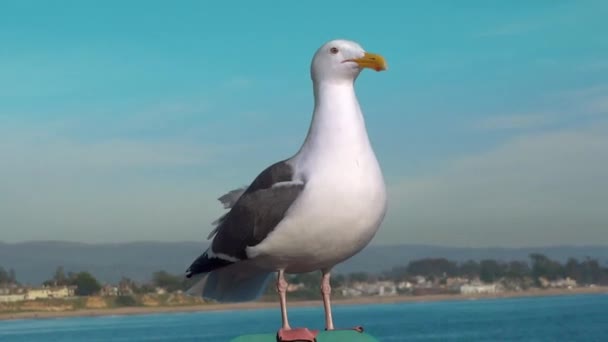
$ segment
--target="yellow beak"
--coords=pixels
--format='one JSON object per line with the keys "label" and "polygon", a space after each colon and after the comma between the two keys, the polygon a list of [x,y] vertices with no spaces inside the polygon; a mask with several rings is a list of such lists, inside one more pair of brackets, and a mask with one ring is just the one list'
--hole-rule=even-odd
{"label": "yellow beak", "polygon": [[369,68],[373,69],[377,71],[382,71],[387,69],[387,64],[384,58],[380,55],[366,52],[363,57],[347,60],[354,62],[358,64],[360,68]]}

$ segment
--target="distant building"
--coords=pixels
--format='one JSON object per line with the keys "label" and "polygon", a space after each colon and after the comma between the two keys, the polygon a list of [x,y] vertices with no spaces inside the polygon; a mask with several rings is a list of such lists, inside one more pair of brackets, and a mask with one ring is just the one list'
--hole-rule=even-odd
{"label": "distant building", "polygon": [[465,294],[491,294],[495,293],[500,292],[498,287],[497,284],[466,284],[461,286],[460,287],[460,293]]}
{"label": "distant building", "polygon": [[380,296],[390,296],[397,295],[397,287],[394,282],[390,281],[380,281],[375,284],[377,288],[378,293],[376,293]]}
{"label": "distant building", "polygon": [[342,288],[341,291],[342,296],[347,297],[358,297],[363,295],[363,292],[357,289],[348,287],[344,287],[346,288]]}
{"label": "distant building", "polygon": [[27,289],[26,293],[25,294],[25,298],[26,300],[45,299],[49,298],[49,291],[48,289],[43,287],[44,288],[33,288]]}
{"label": "distant building", "polygon": [[460,288],[461,286],[469,283],[469,279],[465,278],[457,277],[450,277],[446,279],[446,287],[451,288]]}
{"label": "distant building", "polygon": [[130,282],[125,281],[121,281],[118,286],[118,295],[123,296],[133,295],[134,293],[133,289]]}
{"label": "distant building", "polygon": [[427,279],[423,276],[417,275],[413,277],[413,279],[416,285],[422,285],[427,283]]}
{"label": "distant building", "polygon": [[564,279],[559,279],[551,281],[550,281],[543,277],[539,277],[539,281],[542,287],[547,288],[572,288],[577,287],[577,283],[574,279],[567,277]]}
{"label": "distant building", "polygon": [[407,281],[402,281],[397,284],[397,289],[400,290],[404,290],[411,289],[413,286],[413,284]]}
{"label": "distant building", "polygon": [[22,294],[2,293],[4,294],[0,294],[0,303],[4,303],[15,302],[23,301],[25,300],[25,296],[26,295]]}
{"label": "distant building", "polygon": [[425,289],[429,289],[434,287],[434,286],[433,282],[423,276],[419,275],[417,275],[411,278],[411,279],[413,283],[413,287],[419,289],[423,288]]}
{"label": "distant building", "polygon": [[18,301],[42,299],[57,298],[65,298],[74,296],[76,286],[55,286],[51,287],[45,286],[38,288],[6,288],[0,289],[0,302],[14,302]]}
{"label": "distant building", "polygon": [[366,282],[357,282],[349,286],[342,288],[341,291],[342,295],[347,297],[370,296],[388,296],[397,295],[397,286],[394,282],[390,281],[379,281],[377,282],[368,283]]}
{"label": "distant building", "polygon": [[74,286],[46,286],[39,288],[30,288],[26,289],[25,294],[25,300],[45,299],[54,298],[65,298],[69,297],[74,296],[76,287]]}
{"label": "distant building", "polygon": [[119,294],[119,288],[116,286],[108,284],[105,285],[101,287],[100,294],[102,296],[118,296]]}
{"label": "distant building", "polygon": [[49,298],[62,298],[73,297],[75,294],[76,286],[58,286],[56,287],[49,287],[48,290],[48,294]]}
{"label": "distant building", "polygon": [[287,291],[289,293],[298,291],[306,287],[305,286],[305,285],[301,283],[293,284],[289,283],[291,284],[288,284]]}

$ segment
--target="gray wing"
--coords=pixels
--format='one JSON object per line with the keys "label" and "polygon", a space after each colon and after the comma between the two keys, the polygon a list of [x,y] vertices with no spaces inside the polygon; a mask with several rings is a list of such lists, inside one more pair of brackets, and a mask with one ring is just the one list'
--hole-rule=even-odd
{"label": "gray wing", "polygon": [[235,205],[237,201],[247,189],[247,187],[242,187],[231,191],[226,194],[225,194],[218,198],[218,199],[223,205],[225,209],[227,209],[231,208]]}
{"label": "gray wing", "polygon": [[238,192],[231,192],[228,197],[220,196],[220,201],[231,206],[231,210],[217,221],[217,227],[211,232],[210,237],[215,235],[209,249],[196,259],[186,271],[186,276],[191,277],[197,274],[206,273],[231,264],[238,260],[247,259],[246,248],[260,243],[273,231],[302,191],[304,187],[304,182],[294,180],[293,168],[285,160],[274,164],[263,171],[244,192],[237,196]]}
{"label": "gray wing", "polygon": [[246,259],[245,247],[256,245],[266,238],[283,218],[285,214],[301,192],[304,186],[303,182],[294,181],[294,174],[292,166],[283,161],[274,164],[263,171],[245,191],[234,190],[219,199],[225,204],[230,203],[231,210],[219,220],[211,247],[213,253],[225,255],[237,259]]}
{"label": "gray wing", "polygon": [[[225,209],[230,209],[235,205],[237,201],[247,189],[247,187],[242,187],[231,191],[225,194],[218,198],[218,199],[223,205]],[[227,217],[228,213],[224,215],[212,222],[212,225],[216,226],[209,234],[206,239],[210,239],[218,232],[219,226],[223,221]]]}
{"label": "gray wing", "polygon": [[226,255],[238,259],[247,259],[245,249],[249,246],[255,246],[270,234],[282,219],[289,208],[296,199],[304,187],[303,182],[294,182],[293,175],[293,168],[287,162],[283,161],[274,164],[264,170],[243,193],[234,204],[229,212],[223,217],[218,225],[216,235],[211,245],[213,253]]}

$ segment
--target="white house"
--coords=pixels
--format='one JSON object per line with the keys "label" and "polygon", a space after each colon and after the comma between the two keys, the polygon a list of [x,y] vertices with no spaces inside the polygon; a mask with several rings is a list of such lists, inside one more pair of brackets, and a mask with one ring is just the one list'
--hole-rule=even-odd
{"label": "white house", "polygon": [[460,293],[465,294],[491,294],[499,292],[498,288],[496,284],[465,284],[460,287]]}
{"label": "white house", "polygon": [[5,303],[22,301],[25,300],[25,294],[21,293],[22,294],[13,293],[15,294],[7,293],[5,294],[0,294],[0,303]]}

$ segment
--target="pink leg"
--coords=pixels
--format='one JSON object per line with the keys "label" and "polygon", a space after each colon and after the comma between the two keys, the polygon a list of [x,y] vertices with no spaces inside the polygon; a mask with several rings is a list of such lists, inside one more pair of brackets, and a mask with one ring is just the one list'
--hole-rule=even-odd
{"label": "pink leg", "polygon": [[[336,330],[334,326],[333,321],[331,309],[331,303],[330,298],[331,294],[330,273],[329,271],[323,271],[321,286],[321,293],[323,298],[323,302],[325,311],[325,320],[326,330]],[[352,328],[348,330],[354,330],[359,332],[363,332],[363,328],[359,326]]]}
{"label": "pink leg", "polygon": [[286,295],[288,284],[284,277],[284,271],[279,269],[277,276],[277,281],[276,285],[279,295],[282,320],[282,328],[277,332],[278,341],[305,341],[314,342],[318,331],[311,331],[306,328],[302,328],[292,329],[288,322],[286,299]]}
{"label": "pink leg", "polygon": [[282,316],[282,328],[287,330],[291,329],[288,321],[287,311],[286,298],[286,293],[288,284],[284,277],[284,271],[279,269],[277,276],[277,281],[276,285],[278,294],[279,294],[281,314]]}
{"label": "pink leg", "polygon": [[330,276],[330,272],[323,272],[322,280],[321,285],[321,292],[323,300],[324,307],[325,313],[325,320],[326,330],[334,330],[333,320],[332,316],[331,307],[330,297],[331,293]]}

